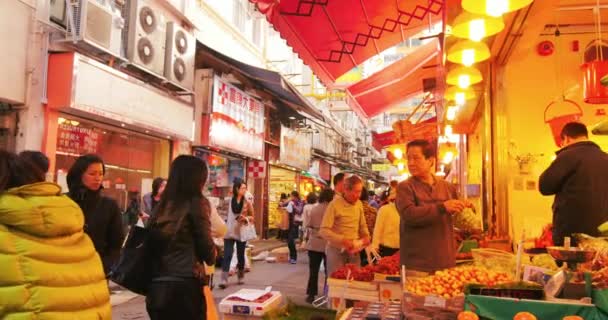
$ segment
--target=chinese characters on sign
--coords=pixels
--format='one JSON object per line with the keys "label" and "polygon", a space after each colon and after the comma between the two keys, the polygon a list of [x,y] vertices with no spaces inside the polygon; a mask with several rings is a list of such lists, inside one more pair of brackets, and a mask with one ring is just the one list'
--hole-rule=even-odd
{"label": "chinese characters on sign", "polygon": [[230,84],[224,81],[216,75],[214,78],[213,101],[213,112],[211,120],[210,137],[210,143],[214,146],[225,148],[253,158],[261,159],[263,157],[264,145],[264,126],[265,122],[264,109],[264,105],[253,97]]}
{"label": "chinese characters on sign", "polygon": [[285,127],[281,127],[280,159],[281,163],[303,170],[308,170],[310,166],[311,155],[312,151],[312,142],[310,134],[303,134]]}
{"label": "chinese characters on sign", "polygon": [[58,140],[57,151],[74,154],[98,153],[99,137],[99,133],[90,128],[88,128],[66,124],[61,124],[58,128]]}

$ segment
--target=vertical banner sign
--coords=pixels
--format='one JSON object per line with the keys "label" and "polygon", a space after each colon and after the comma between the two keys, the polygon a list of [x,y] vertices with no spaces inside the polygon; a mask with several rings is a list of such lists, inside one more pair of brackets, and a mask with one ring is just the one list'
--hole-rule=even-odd
{"label": "vertical banner sign", "polygon": [[280,162],[287,165],[303,170],[307,170],[309,169],[312,153],[312,140],[310,134],[303,134],[285,127],[281,127]]}
{"label": "vertical banner sign", "polygon": [[213,146],[227,149],[234,152],[257,159],[262,159],[264,152],[264,125],[265,121],[264,110],[264,106],[261,102],[215,75],[214,77],[213,96],[213,111],[211,119],[210,132],[210,144]]}

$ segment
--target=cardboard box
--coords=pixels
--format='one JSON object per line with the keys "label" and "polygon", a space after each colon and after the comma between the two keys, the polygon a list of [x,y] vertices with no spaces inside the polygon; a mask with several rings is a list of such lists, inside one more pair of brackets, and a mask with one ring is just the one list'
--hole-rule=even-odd
{"label": "cardboard box", "polygon": [[[280,292],[276,291],[271,291],[272,297],[262,302],[239,301],[229,300],[233,295],[229,295],[221,301],[218,308],[218,312],[224,315],[224,320],[229,319],[242,320],[257,319],[262,317],[265,313],[280,307],[282,300],[282,296]],[[234,294],[238,294],[241,290]]]}
{"label": "cardboard box", "polygon": [[464,310],[465,296],[461,296],[449,299],[444,298],[432,295],[426,296],[421,296],[408,292],[404,292],[402,302],[404,316],[409,320],[411,319],[416,320],[453,319],[455,320],[460,312]]}

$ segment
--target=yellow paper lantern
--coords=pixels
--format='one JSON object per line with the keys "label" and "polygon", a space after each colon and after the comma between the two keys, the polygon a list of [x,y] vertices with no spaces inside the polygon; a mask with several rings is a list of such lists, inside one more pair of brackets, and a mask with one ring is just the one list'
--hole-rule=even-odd
{"label": "yellow paper lantern", "polygon": [[497,17],[501,16],[506,13],[515,11],[525,7],[534,1],[532,0],[462,0],[462,5],[463,9],[471,13],[487,15],[493,17]]}
{"label": "yellow paper lantern", "polygon": [[476,67],[469,67],[459,66],[449,71],[446,78],[446,82],[451,85],[457,86],[461,88],[467,88],[474,84],[480,83],[484,79],[481,73]]}
{"label": "yellow paper lantern", "polygon": [[448,51],[447,57],[448,61],[455,63],[462,64],[466,66],[471,66],[476,63],[489,59],[491,55],[490,50],[487,45],[483,42],[477,42],[470,40],[461,40],[451,47]]}
{"label": "yellow paper lantern", "polygon": [[475,41],[481,41],[482,39],[496,34],[503,30],[505,26],[502,17],[491,17],[483,15],[470,13],[471,12],[463,12],[453,21],[452,34],[457,37],[465,39],[469,39]]}
{"label": "yellow paper lantern", "polygon": [[454,86],[447,88],[444,94],[444,98],[449,101],[455,101],[457,105],[464,105],[467,100],[473,100],[476,96],[475,91],[470,88],[461,88]]}

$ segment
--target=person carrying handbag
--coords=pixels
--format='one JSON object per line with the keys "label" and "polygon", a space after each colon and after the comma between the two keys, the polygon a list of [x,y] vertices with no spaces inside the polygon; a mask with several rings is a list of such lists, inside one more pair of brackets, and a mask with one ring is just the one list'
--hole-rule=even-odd
{"label": "person carrying handbag", "polygon": [[183,155],[176,158],[172,164],[166,188],[155,211],[150,226],[148,245],[152,252],[159,252],[151,262],[152,280],[146,295],[146,308],[151,320],[176,319],[206,319],[206,303],[202,290],[205,278],[204,264],[213,265],[216,253],[210,230],[210,202],[201,194],[208,175],[207,164],[197,157]]}
{"label": "person carrying handbag", "polygon": [[227,224],[228,230],[224,238],[224,257],[222,265],[222,274],[219,286],[223,290],[227,287],[231,261],[234,251],[234,246],[236,245],[238,262],[237,269],[238,284],[244,284],[245,254],[246,242],[255,238],[255,233],[253,215],[253,207],[251,203],[244,198],[247,191],[247,184],[238,178],[233,185],[233,196],[230,203],[228,211]]}

